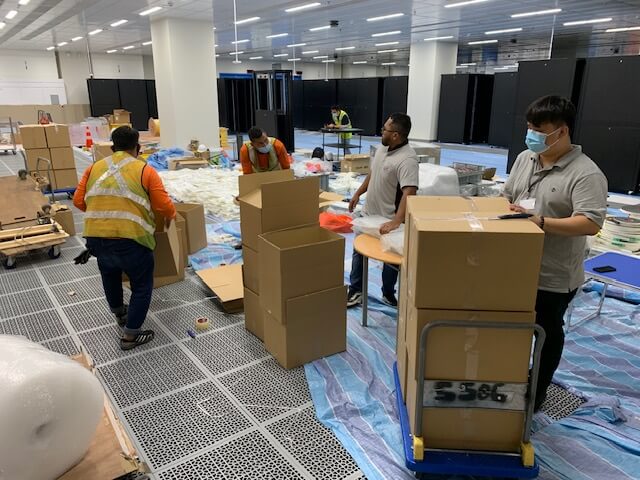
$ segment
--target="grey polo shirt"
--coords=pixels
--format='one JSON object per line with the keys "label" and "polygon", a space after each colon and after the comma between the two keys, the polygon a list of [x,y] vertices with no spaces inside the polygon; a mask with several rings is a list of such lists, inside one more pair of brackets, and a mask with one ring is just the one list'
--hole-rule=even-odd
{"label": "grey polo shirt", "polygon": [[398,186],[402,189],[409,186],[418,187],[419,175],[419,169],[417,155],[413,148],[407,144],[390,152],[387,147],[383,146],[378,148],[370,166],[370,178],[363,213],[367,215],[379,215],[390,219],[394,217],[396,212],[396,198]]}
{"label": "grey polo shirt", "polygon": [[[573,149],[552,166],[543,168],[539,162],[539,156],[528,149],[517,157],[505,186],[504,195],[511,203],[517,204],[526,199],[535,199],[535,214],[551,218],[567,218],[578,215],[584,215],[601,227],[605,220],[608,186],[606,178],[599,168],[588,156],[583,153],[581,147],[574,145]],[[554,235],[547,233],[545,237],[542,263],[539,281],[539,289],[547,291],[565,293],[578,288],[584,281],[583,263],[586,249],[586,236],[573,237]]]}

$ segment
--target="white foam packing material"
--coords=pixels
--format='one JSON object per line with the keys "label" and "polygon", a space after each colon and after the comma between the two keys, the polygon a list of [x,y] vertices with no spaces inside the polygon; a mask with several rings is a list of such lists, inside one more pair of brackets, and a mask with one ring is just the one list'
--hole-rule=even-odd
{"label": "white foam packing material", "polygon": [[460,194],[459,180],[456,172],[453,168],[425,163],[419,164],[419,182],[418,195],[441,196],[456,196]]}
{"label": "white foam packing material", "polygon": [[104,393],[98,380],[83,366],[67,357],[49,350],[20,336],[0,335],[0,480],[54,480],[82,460],[95,434],[96,428],[102,416],[104,401]]}
{"label": "white foam packing material", "polygon": [[383,251],[395,253],[399,255],[404,255],[403,251],[404,243],[404,236],[405,234],[403,225],[398,229],[393,231],[387,234],[382,235],[380,240],[381,242],[381,247]]}
{"label": "white foam packing material", "polygon": [[226,220],[236,220],[240,217],[239,206],[234,203],[234,198],[238,196],[238,179],[240,172],[235,170],[208,168],[195,170],[186,169],[180,170],[159,172],[166,190],[172,197],[181,202],[203,204],[206,212]]}
{"label": "white foam packing material", "polygon": [[359,174],[351,172],[346,173],[339,173],[335,174],[335,178],[330,178],[329,183],[329,189],[333,192],[348,197],[354,194],[361,185],[365,178],[358,179]]}
{"label": "white foam packing material", "polygon": [[[353,231],[358,234],[366,234],[378,238],[382,238],[379,230],[382,225],[389,222],[390,219],[381,216],[371,215],[367,215],[352,219]],[[404,224],[401,224],[396,231],[404,231]]]}

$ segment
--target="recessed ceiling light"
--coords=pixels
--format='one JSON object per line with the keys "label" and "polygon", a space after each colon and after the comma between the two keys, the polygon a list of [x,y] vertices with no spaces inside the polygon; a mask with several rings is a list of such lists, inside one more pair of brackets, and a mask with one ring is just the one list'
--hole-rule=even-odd
{"label": "recessed ceiling light", "polygon": [[290,54],[286,53],[283,53],[279,54],[274,54],[274,57],[286,57]]}
{"label": "recessed ceiling light", "polygon": [[144,46],[151,45],[152,43],[152,41],[146,41],[148,42],[143,42],[142,45]]}
{"label": "recessed ceiling light", "polygon": [[500,34],[507,33],[520,32],[524,29],[522,28],[511,28],[507,29],[489,31],[486,31],[485,34],[486,35]]}
{"label": "recessed ceiling light", "polygon": [[445,40],[452,39],[455,37],[451,36],[438,36],[440,37],[425,38],[424,41],[432,41]]}
{"label": "recessed ceiling light", "polygon": [[239,20],[235,22],[235,25],[239,25],[254,22],[260,20],[260,17],[256,16],[254,17],[250,17],[245,19]]}
{"label": "recessed ceiling light", "polygon": [[13,19],[18,13],[18,11],[16,10],[11,10],[6,14],[5,18],[8,19]]}
{"label": "recessed ceiling light", "polygon": [[117,27],[124,24],[128,22],[129,21],[125,19],[121,19],[121,20],[115,22],[109,25],[112,27]]}
{"label": "recessed ceiling light", "polygon": [[18,4],[22,6],[25,6],[29,4],[30,2],[30,0],[19,0]]}
{"label": "recessed ceiling light", "polygon": [[241,39],[243,40],[232,41],[231,44],[241,44],[250,42],[250,39]]}
{"label": "recessed ceiling light", "polygon": [[289,59],[286,61],[292,62],[299,61],[302,59],[300,58],[294,58],[293,59]]}
{"label": "recessed ceiling light", "polygon": [[240,64],[243,62],[239,60],[233,60],[232,63],[235,64]]}
{"label": "recessed ceiling light", "polygon": [[55,49],[55,46],[50,46],[46,48],[47,51],[51,51],[51,50]]}
{"label": "recessed ceiling light", "polygon": [[449,8],[460,7],[474,4],[483,3],[484,3],[490,0],[465,0],[467,1],[463,1],[444,5],[445,8]]}
{"label": "recessed ceiling light", "polygon": [[64,46],[68,44],[68,42],[64,41],[66,42],[61,42],[56,45],[59,47],[60,47]]}
{"label": "recessed ceiling light", "polygon": [[291,44],[287,45],[288,48],[299,47],[305,46],[308,44],[304,43],[299,43],[295,44]]}
{"label": "recessed ceiling light", "polygon": [[261,56],[257,56],[255,57],[249,57],[249,60],[259,60],[264,58]]}
{"label": "recessed ceiling light", "polygon": [[381,63],[382,66],[396,65],[396,62],[384,62],[386,63]]}
{"label": "recessed ceiling light", "polygon": [[387,46],[396,45],[400,43],[397,41],[393,41],[395,42],[391,42],[377,43],[374,45],[377,47],[383,46]]}
{"label": "recessed ceiling light", "polygon": [[377,51],[378,54],[387,53],[393,53],[399,51],[396,49],[391,49],[387,50],[383,50]]}
{"label": "recessed ceiling light", "polygon": [[266,38],[270,39],[274,38],[278,38],[285,37],[289,35],[288,33],[282,33],[278,34],[275,34],[266,36]]}
{"label": "recessed ceiling light", "polygon": [[615,33],[620,32],[633,31],[640,30],[640,26],[635,26],[637,27],[630,27],[614,28],[608,29],[604,32],[609,33]]}
{"label": "recessed ceiling light", "polygon": [[216,58],[220,56],[221,55],[217,54],[215,56]]}
{"label": "recessed ceiling light", "polygon": [[134,45],[131,45],[123,47],[123,50],[129,50],[135,48],[135,46]]}
{"label": "recessed ceiling light", "polygon": [[354,65],[359,64],[367,64],[367,61],[357,61],[353,62]]}
{"label": "recessed ceiling light", "polygon": [[491,39],[493,40],[488,40],[478,41],[468,42],[468,45],[478,45],[487,44],[498,43],[498,40],[496,39]]}
{"label": "recessed ceiling light", "polygon": [[213,28],[214,32],[216,29],[215,25]]}
{"label": "recessed ceiling light", "polygon": [[229,52],[229,55],[239,55],[244,53],[244,51],[239,51],[235,52]]}
{"label": "recessed ceiling light", "polygon": [[158,6],[156,6],[143,11],[138,14],[141,16],[146,16],[156,12],[162,9],[162,7]]}
{"label": "recessed ceiling light", "polygon": [[315,27],[308,30],[313,32],[317,31],[326,30],[331,28],[331,26],[329,25],[325,25],[327,26]]}
{"label": "recessed ceiling light", "polygon": [[322,56],[316,56],[312,58],[314,59],[325,59],[329,57],[326,55]]}
{"label": "recessed ceiling light", "polygon": [[556,8],[554,9],[550,9],[537,11],[529,12],[514,14],[511,15],[511,18],[521,18],[525,17],[542,15],[559,13],[562,12],[562,8]]}
{"label": "recessed ceiling light", "polygon": [[299,11],[317,7],[321,5],[321,3],[319,2],[315,2],[307,4],[306,4],[286,9],[285,8],[285,12],[289,13],[293,13]]}
{"label": "recessed ceiling light", "polygon": [[614,20],[610,17],[606,18],[599,18],[587,20],[575,21],[567,22],[563,23],[563,26],[573,26],[589,24],[601,23],[605,23]]}
{"label": "recessed ceiling light", "polygon": [[463,63],[459,65],[461,66],[474,66],[478,64],[474,62],[470,62],[472,63]]}
{"label": "recessed ceiling light", "polygon": [[303,54],[312,54],[319,53],[319,50],[312,50],[310,51],[306,51],[300,52]]}
{"label": "recessed ceiling light", "polygon": [[329,60],[323,60],[322,63],[333,63],[337,61],[335,59],[331,59]]}
{"label": "recessed ceiling light", "polygon": [[76,36],[78,37],[74,37],[70,40],[73,42],[75,42],[84,38],[81,36]]}
{"label": "recessed ceiling light", "polygon": [[396,14],[391,14],[382,16],[367,18],[366,21],[368,22],[372,22],[389,19],[394,18],[402,17],[405,13],[394,13]]}
{"label": "recessed ceiling light", "polygon": [[218,44],[214,44],[214,48],[217,48],[218,46]]}
{"label": "recessed ceiling light", "polygon": [[337,51],[350,50],[355,49],[355,46],[350,46],[348,47],[336,47],[335,50]]}
{"label": "recessed ceiling light", "polygon": [[373,34],[370,36],[374,37],[378,37],[394,35],[400,34],[403,32],[399,31],[392,31],[388,32],[385,32]]}
{"label": "recessed ceiling light", "polygon": [[118,51],[115,49],[110,49],[112,50],[108,50],[105,52],[109,54],[114,53]]}
{"label": "recessed ceiling light", "polygon": [[90,36],[92,36],[102,32],[104,30],[100,29],[95,29],[97,30],[94,30],[90,32],[89,33]]}

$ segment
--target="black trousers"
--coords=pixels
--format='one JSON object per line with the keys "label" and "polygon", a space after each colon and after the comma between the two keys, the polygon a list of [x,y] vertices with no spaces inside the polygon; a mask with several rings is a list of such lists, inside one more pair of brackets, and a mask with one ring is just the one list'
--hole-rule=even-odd
{"label": "black trousers", "polygon": [[546,391],[550,384],[561,359],[564,343],[564,315],[570,303],[576,294],[577,290],[566,293],[558,293],[538,290],[536,302],[536,323],[545,329],[546,337],[545,342],[541,353],[541,357],[534,409],[539,409],[546,396]]}

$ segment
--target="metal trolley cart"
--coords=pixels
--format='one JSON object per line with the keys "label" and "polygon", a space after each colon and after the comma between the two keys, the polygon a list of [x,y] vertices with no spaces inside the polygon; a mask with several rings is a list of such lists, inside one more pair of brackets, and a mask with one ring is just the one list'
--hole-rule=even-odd
{"label": "metal trolley cart", "polygon": [[[343,159],[346,154],[346,149],[358,149],[358,153],[361,153],[362,147],[362,137],[363,129],[353,128],[322,128],[321,131],[323,135],[322,145],[324,151],[328,148],[337,148],[337,160],[340,161],[340,150],[343,149]],[[352,143],[347,140],[340,140],[340,134],[349,134],[358,135],[359,139],[358,144]],[[333,143],[327,143],[324,136],[328,134],[333,134],[337,135],[337,142]]]}
{"label": "metal trolley cart", "polygon": [[[394,367],[397,406],[399,411],[405,458],[407,468],[415,472],[418,478],[428,474],[485,476],[507,478],[525,479],[537,477],[539,470],[530,441],[530,433],[538,375],[540,356],[545,337],[544,328],[534,324],[510,324],[491,322],[447,321],[436,321],[424,327],[420,335],[416,419],[416,433],[412,435],[407,411],[398,374],[397,363]],[[448,382],[424,380],[427,338],[433,330],[442,327],[508,329],[520,330],[525,329],[536,331],[536,338],[532,365],[528,383],[520,384],[510,384],[486,382]],[[521,411],[525,413],[525,422],[519,453],[462,450],[446,450],[425,448],[422,435],[423,406],[442,408],[495,408],[504,410]],[[477,389],[470,390],[469,383],[480,383]]]}
{"label": "metal trolley cart", "polygon": [[10,152],[14,154],[16,153],[15,132],[13,123],[11,117],[0,117],[0,149],[6,153]]}
{"label": "metal trolley cart", "polygon": [[[43,157],[38,157],[36,163],[36,171],[30,172],[38,181],[42,186],[43,193],[50,195],[52,204],[55,200],[55,194],[66,194],[69,199],[73,198],[76,188],[72,188],[54,189],[52,179],[54,174],[52,168],[50,160]],[[23,156],[24,165],[26,171],[29,171],[25,152],[22,150],[20,151]],[[43,175],[44,171],[39,168],[43,162],[46,164],[46,175]],[[43,179],[49,182],[45,185],[42,181]]]}

